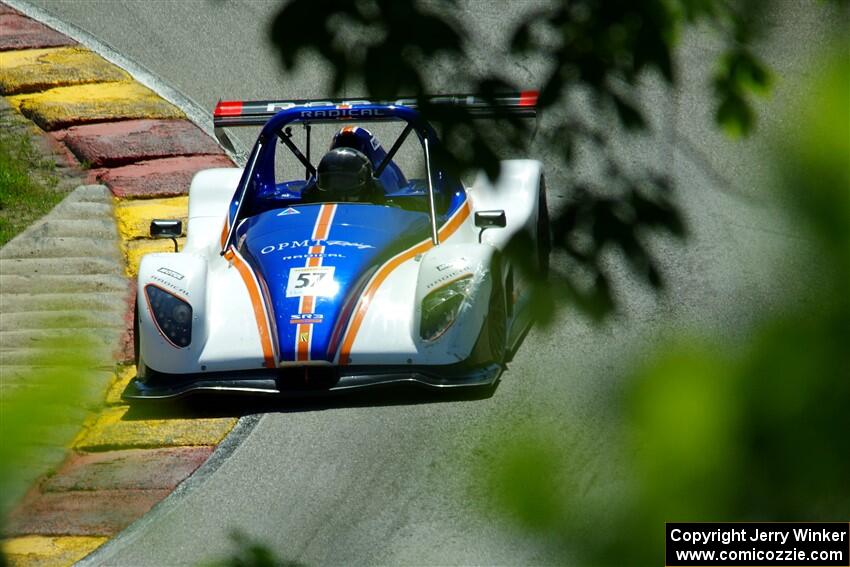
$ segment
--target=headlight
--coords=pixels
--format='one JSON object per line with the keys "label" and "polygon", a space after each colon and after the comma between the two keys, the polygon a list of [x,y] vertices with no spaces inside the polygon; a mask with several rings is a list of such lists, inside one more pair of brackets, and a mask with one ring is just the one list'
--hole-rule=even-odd
{"label": "headlight", "polygon": [[154,285],[147,285],[144,290],[156,324],[162,334],[175,346],[179,348],[187,347],[191,341],[193,311],[191,305]]}
{"label": "headlight", "polygon": [[460,307],[470,290],[472,282],[472,275],[470,274],[447,284],[429,293],[422,302],[422,312],[420,328],[420,336],[426,340],[434,340],[443,334],[454,322]]}

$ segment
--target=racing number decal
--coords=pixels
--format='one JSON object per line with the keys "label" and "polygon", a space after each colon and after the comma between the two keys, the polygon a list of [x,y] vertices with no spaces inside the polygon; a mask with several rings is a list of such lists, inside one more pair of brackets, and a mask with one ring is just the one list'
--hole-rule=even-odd
{"label": "racing number decal", "polygon": [[[315,245],[308,249],[309,253],[305,267],[290,269],[286,297],[298,297],[298,314],[315,314],[317,296],[334,296],[340,286],[333,280],[334,270],[333,266],[322,266],[325,247],[321,245]],[[297,323],[294,350],[294,359],[299,362],[311,360],[312,337],[314,320],[311,318],[306,320],[301,320]],[[336,210],[336,204],[322,204],[312,232],[312,241],[326,241],[329,237],[330,230]]]}
{"label": "racing number decal", "polygon": [[296,290],[301,290],[315,287],[319,287],[323,279],[327,274],[324,272],[315,272],[312,271],[308,272],[302,272],[297,275],[295,287]]}
{"label": "racing number decal", "polygon": [[298,267],[290,269],[286,292],[286,297],[298,297],[309,296],[326,297],[333,296],[336,292],[333,279],[334,271],[334,266],[317,266],[315,267]]}

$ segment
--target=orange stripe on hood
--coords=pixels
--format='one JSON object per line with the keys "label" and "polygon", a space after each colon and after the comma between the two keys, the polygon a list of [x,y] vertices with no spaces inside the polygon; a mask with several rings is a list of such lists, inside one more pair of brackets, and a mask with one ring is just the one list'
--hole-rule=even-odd
{"label": "orange stripe on hood", "polygon": [[[339,365],[347,365],[350,361],[350,355],[352,347],[375,293],[388,276],[400,265],[408,260],[433,248],[433,242],[428,239],[395,256],[385,263],[375,274],[364,291],[359,300],[340,349]],[[468,201],[466,201],[450,220],[439,229],[438,234],[441,242],[452,235],[468,217],[470,212]]]}
{"label": "orange stripe on hood", "polygon": [[313,231],[312,240],[323,240],[327,239],[332,221],[335,214],[337,205],[333,204],[334,205],[322,205]]}
{"label": "orange stripe on hood", "polygon": [[257,328],[261,342],[264,360],[264,366],[267,368],[275,368],[275,359],[274,352],[268,319],[262,297],[252,271],[250,267],[241,256],[231,246],[225,254],[225,258],[230,261],[237,269],[248,291],[254,312]]}
{"label": "orange stripe on hood", "polygon": [[[308,361],[311,357],[312,334],[313,324],[298,324],[296,332],[296,338],[295,357],[296,361]],[[321,206],[312,234],[312,240],[319,241],[327,239],[337,206],[333,204],[325,204]],[[315,296],[302,296],[299,302],[299,314],[312,313],[315,308],[316,300]],[[322,265],[322,257],[307,257],[306,267],[316,267]],[[308,250],[308,254],[322,254],[326,248],[321,245],[313,245]]]}

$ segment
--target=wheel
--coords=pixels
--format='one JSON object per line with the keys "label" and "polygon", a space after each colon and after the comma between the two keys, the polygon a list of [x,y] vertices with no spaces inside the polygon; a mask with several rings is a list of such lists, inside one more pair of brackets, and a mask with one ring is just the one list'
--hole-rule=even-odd
{"label": "wheel", "polygon": [[493,283],[489,302],[487,315],[483,324],[481,333],[474,347],[470,359],[474,365],[482,365],[494,363],[502,365],[505,361],[507,350],[507,328],[506,299],[502,281],[500,261],[499,257],[494,257],[491,275]]}
{"label": "wheel", "polygon": [[491,355],[491,360],[499,364],[503,364],[506,358],[507,344],[507,326],[506,299],[500,275],[496,270],[493,270],[494,283],[488,308],[487,326],[488,334],[488,339]]}
{"label": "wheel", "polygon": [[538,203],[537,244],[538,258],[538,265],[542,278],[546,279],[548,275],[550,266],[550,256],[552,243],[550,222],[547,203],[545,182],[545,178],[541,176]]}

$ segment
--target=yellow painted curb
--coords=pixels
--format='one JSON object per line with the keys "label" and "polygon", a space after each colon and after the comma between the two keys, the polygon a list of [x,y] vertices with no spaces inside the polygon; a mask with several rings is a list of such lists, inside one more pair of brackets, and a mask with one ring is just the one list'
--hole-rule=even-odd
{"label": "yellow painted curb", "polygon": [[[186,116],[177,108],[131,78],[129,74],[83,47],[62,47],[58,48],[21,50],[0,53],[0,94],[5,95],[10,104],[43,129],[51,131],[79,124],[135,119],[182,119]],[[72,444],[74,450],[88,452],[111,449],[176,447],[183,446],[214,446],[221,442],[239,420],[231,417],[211,418],[138,419],[140,412],[122,403],[121,395],[136,374],[134,364],[117,366],[104,397],[105,406],[97,414],[89,415]],[[155,218],[183,218],[185,223],[188,210],[188,196],[164,199],[115,201],[115,214],[127,262],[126,274],[134,280],[142,255],[154,252],[173,252],[173,243],[169,240],[148,240],[150,221]],[[71,565],[82,559],[111,538],[105,537],[51,537],[31,535],[0,540],[0,546],[9,565]],[[186,238],[180,238],[181,247]]]}
{"label": "yellow painted curb", "polygon": [[[125,242],[123,247],[126,258],[126,274],[128,278],[135,279],[138,272],[138,268],[142,257],[146,254],[157,252],[174,252],[174,247],[173,242],[169,239],[157,239],[155,240],[138,240]],[[185,243],[185,238],[178,238],[178,247],[181,249]]]}
{"label": "yellow painted curb", "polygon": [[182,219],[184,226],[184,235],[187,222],[188,208],[188,197],[179,197],[156,199],[118,200],[115,205],[115,214],[120,235],[125,240],[132,240],[149,237],[151,219]]}
{"label": "yellow painted curb", "polygon": [[81,433],[74,445],[76,450],[91,451],[120,448],[139,448],[216,445],[221,441],[237,422],[237,418],[186,418],[164,419],[126,419],[127,407],[108,408],[94,418],[89,427]]}
{"label": "yellow painted curb", "polygon": [[182,112],[147,88],[136,82],[112,82],[54,88],[40,93],[18,95],[7,98],[8,102],[45,130],[53,130],[76,124],[127,119],[158,118],[165,119],[186,117]]}
{"label": "yellow painted curb", "polygon": [[64,566],[71,565],[85,557],[109,539],[105,537],[63,536],[56,537],[34,536],[24,536],[3,540],[2,545],[3,552],[10,567],[55,566]]}
{"label": "yellow painted curb", "polygon": [[108,405],[118,405],[123,403],[121,396],[131,380],[136,376],[136,368],[134,364],[118,366],[116,369],[114,378],[110,384],[105,397],[105,403]]}
{"label": "yellow painted curb", "polygon": [[76,47],[57,48],[10,51],[3,54],[2,61],[2,74],[0,74],[0,94],[9,95],[47,90],[55,87],[90,83],[124,81],[132,79],[129,74],[87,49]]}

